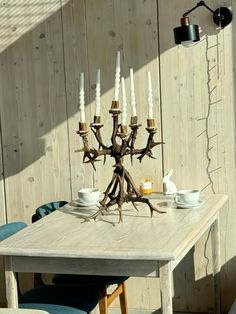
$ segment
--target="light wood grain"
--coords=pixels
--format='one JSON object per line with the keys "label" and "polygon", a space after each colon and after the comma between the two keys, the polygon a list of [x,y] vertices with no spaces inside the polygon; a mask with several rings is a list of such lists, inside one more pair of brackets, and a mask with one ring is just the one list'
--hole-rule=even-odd
{"label": "light wood grain", "polygon": [[119,275],[122,273],[123,276],[146,277],[155,277],[159,276],[159,270],[157,261],[144,260],[140,260],[108,259],[98,259],[95,264],[93,258],[83,258],[82,263],[80,258],[73,257],[72,259],[65,258],[49,257],[33,257],[35,258],[24,256],[25,257],[18,256],[14,258],[14,269],[20,272],[30,272],[51,273],[81,274],[94,275]]}
{"label": "light wood grain", "polygon": [[[4,173],[3,167],[2,152],[2,132],[0,129],[0,169],[2,169],[1,173],[0,174],[0,207],[1,205],[0,214],[0,223],[2,224],[6,223],[6,211],[5,192]],[[4,275],[3,268],[4,270],[3,264],[3,260],[4,259],[0,258],[0,292],[5,290],[4,279]],[[0,88],[0,92],[1,94],[1,90]],[[0,301],[3,302],[3,300]]]}
{"label": "light wood grain", "polygon": [[[5,191],[4,177],[4,173],[5,172],[1,171],[0,176],[0,202],[1,206],[0,215],[0,223],[2,224],[6,223],[6,214]],[[0,169],[4,170],[3,169],[2,150],[2,131],[0,131],[0,165]],[[1,93],[1,88],[0,91]]]}
{"label": "light wood grain", "polygon": [[161,284],[160,288],[161,292],[162,308],[162,313],[165,314],[171,314],[173,313],[172,296],[172,276],[170,264],[169,262],[160,262],[160,280]]}
{"label": "light wood grain", "polygon": [[[201,42],[189,49],[174,45],[172,28],[179,25],[179,17],[197,2],[193,0],[179,0],[175,3],[170,0],[142,0],[54,1],[18,0],[8,0],[0,4],[1,21],[0,66],[0,104],[2,141],[1,145],[3,182],[0,194],[0,219],[4,224],[6,216],[11,221],[20,219],[29,223],[35,207],[43,203],[60,198],[68,199],[77,197],[77,190],[84,185],[95,185],[103,190],[110,177],[112,160],[107,161],[106,167],[99,162],[96,174],[89,165],[83,165],[80,154],[73,151],[82,145],[76,133],[79,118],[78,107],[78,78],[81,71],[86,72],[86,114],[91,120],[94,112],[94,88],[96,69],[99,65],[102,70],[102,107],[105,122],[104,137],[109,140],[109,116],[107,111],[113,92],[114,79],[115,51],[120,48],[122,55],[122,71],[129,85],[128,70],[131,65],[134,69],[138,113],[144,128],[146,112],[145,76],[147,70],[151,70],[154,88],[154,112],[157,118],[158,139],[162,131],[165,142],[163,156],[159,147],[153,151],[158,160],[145,160],[141,165],[135,162],[133,166],[127,163],[137,183],[145,176],[151,177],[157,190],[162,191],[161,174],[174,167],[173,179],[178,188],[197,187],[205,192],[224,193],[229,195],[228,205],[220,215],[221,224],[222,296],[222,308],[225,313],[234,299],[236,262],[235,255],[236,246],[235,211],[236,198],[235,112],[234,34],[236,19],[223,30],[216,31],[210,12],[201,7],[190,15],[191,21],[202,26]],[[195,247],[195,251],[188,254],[176,268],[175,277],[181,287],[175,295],[175,306],[176,310],[210,311],[213,306],[213,286],[210,263],[211,247],[207,232]],[[159,292],[159,286],[152,280],[131,278],[128,283],[129,306],[152,309],[160,305],[159,298],[151,298],[150,291]],[[223,5],[236,9],[235,0],[226,0]],[[214,10],[220,5],[218,1],[212,0],[208,3]],[[145,141],[145,132],[143,128],[138,140]],[[194,273],[193,263],[198,266]]]}
{"label": "light wood grain", "polygon": [[[62,35],[61,14],[57,11],[50,16],[50,4],[44,6],[45,15],[49,17],[31,31],[23,36],[0,55],[1,65],[1,83],[2,93],[1,106],[2,126],[4,130],[2,138],[4,149],[3,153],[6,196],[8,211],[8,221],[21,220],[29,222],[36,207],[43,203],[57,199],[71,199],[70,185],[67,122],[67,116],[65,102],[64,72],[62,48]],[[31,14],[35,5],[33,0],[26,9],[31,20]],[[60,0],[54,2],[59,4]],[[21,23],[20,19],[16,24]]]}
{"label": "light wood grain", "polygon": [[0,52],[6,50],[9,46],[13,44],[20,38],[44,21],[60,9],[61,5],[60,1],[49,1],[43,0],[39,2],[34,0],[19,0],[16,5],[15,0],[10,0],[6,2],[1,4],[0,9],[0,13],[2,22],[0,30],[1,43],[0,44]]}
{"label": "light wood grain", "polygon": [[87,38],[85,1],[72,0],[62,7],[63,34],[63,45],[64,57],[65,77],[66,103],[68,118],[68,139],[70,159],[71,183],[71,193],[73,198],[78,198],[78,189],[85,187],[91,187],[93,184],[93,170],[90,164],[83,164],[82,159],[82,154],[74,152],[82,147],[82,141],[76,133],[78,130],[78,122],[80,121],[79,104],[79,85],[80,73],[83,72],[85,80],[85,115],[88,126],[91,121],[91,108],[89,104],[90,80],[88,69],[89,65],[87,46]]}
{"label": "light wood grain", "polygon": [[11,256],[7,256],[4,258],[5,266],[5,270],[6,290],[6,295],[8,307],[13,308],[17,308],[18,306],[18,300],[17,281],[16,275],[13,270],[12,265],[12,260]]}
{"label": "light wood grain", "polygon": [[[139,213],[133,208],[128,207],[126,213],[124,213],[124,222],[119,224],[114,227],[109,221],[113,222],[117,221],[118,213],[114,211],[111,215],[103,216],[104,221],[83,223],[84,220],[80,218],[83,213],[76,208],[66,205],[65,209],[56,211],[32,225],[0,243],[0,253],[8,254],[21,255],[60,257],[90,257],[119,259],[162,260],[175,260],[184,251],[186,247],[192,246],[192,240],[197,241],[202,231],[207,228],[209,223],[219,210],[225,204],[227,197],[223,195],[210,195],[205,197],[203,206],[195,210],[187,209],[180,210],[172,207],[166,207],[166,214],[156,214],[152,219],[147,208],[140,207]],[[163,203],[163,199],[152,200],[157,203]],[[158,241],[154,241],[154,239],[162,239]]]}
{"label": "light wood grain", "polygon": [[[161,115],[160,111],[159,74],[157,70],[158,58],[158,37],[157,24],[156,1],[109,1],[100,0],[95,2],[90,0],[86,2],[86,13],[89,69],[90,85],[90,96],[91,118],[93,118],[94,112],[94,87],[96,80],[96,70],[99,66],[101,70],[102,106],[102,122],[104,126],[102,130],[104,141],[109,144],[112,128],[111,129],[112,120],[109,111],[114,94],[115,64],[116,51],[120,49],[121,55],[121,76],[125,77],[125,82],[127,98],[127,111],[128,115],[127,124],[130,123],[131,110],[130,99],[130,86],[129,69],[134,68],[134,77],[137,106],[139,121],[142,125],[138,132],[136,147],[145,147],[148,134],[145,129],[147,125],[146,121],[148,112],[147,97],[147,71],[151,71],[153,90],[154,116],[157,128],[157,133],[154,139],[158,141],[161,139],[161,130],[160,125]],[[157,160],[150,160],[150,158],[145,158],[141,164],[134,157],[132,166],[129,158],[124,158],[124,163],[128,169],[138,187],[142,179],[147,178],[153,180],[153,189],[161,191],[162,187],[161,179],[162,175],[162,159],[161,161],[162,148],[159,146],[152,151]],[[97,170],[94,174],[94,184],[104,191],[112,176],[114,160],[112,158],[107,160],[105,165],[101,162],[96,163]],[[107,176],[103,175],[105,169],[107,169]],[[97,145],[96,141],[92,141],[93,145]],[[139,15],[138,12],[144,12]]]}
{"label": "light wood grain", "polygon": [[214,280],[215,303],[214,305],[215,313],[221,313],[221,294],[220,273],[221,267],[220,246],[220,223],[218,218],[212,225],[211,228],[212,233],[211,231],[212,251],[212,264]]}
{"label": "light wood grain", "polygon": [[[234,58],[231,53],[235,48],[232,33],[235,28],[235,21],[223,30],[217,31],[207,10],[199,9],[190,14],[191,23],[196,23],[202,27],[201,41],[188,49],[182,46],[174,46],[173,28],[180,25],[180,18],[182,14],[195,5],[195,1],[180,0],[173,9],[173,1],[164,1],[159,1],[160,62],[162,97],[163,139],[166,143],[164,147],[164,171],[174,167],[173,179],[179,189],[187,187],[197,187],[204,192],[225,193],[229,195],[229,207],[225,207],[221,215],[221,253],[223,269],[222,286],[223,311],[227,312],[228,308],[234,297],[232,292],[234,285],[234,279],[230,279],[235,272],[235,240],[235,230],[233,226],[235,221],[235,213],[233,209],[235,201],[235,149],[235,99],[233,95],[234,85],[233,81],[235,76],[232,71],[234,67]],[[175,275],[181,286],[180,292],[175,299],[176,310],[189,310],[203,312],[213,308],[211,270],[210,264],[211,256],[210,242],[206,234],[195,248],[194,255],[190,254],[177,269]],[[215,9],[222,4],[216,1],[209,1],[209,6]],[[226,1],[225,5],[234,8],[236,1]],[[197,271],[193,272],[192,263],[198,266]],[[199,295],[194,300],[192,296],[196,290]],[[195,285],[191,284],[191,278],[195,278]],[[209,294],[204,293],[207,289]]]}
{"label": "light wood grain", "polygon": [[[160,107],[158,58],[157,2],[152,0],[145,1],[139,0],[132,1],[86,0],[84,8],[74,5],[70,16],[64,22],[67,28],[65,39],[65,52],[70,55],[65,64],[69,82],[73,79],[74,71],[79,71],[80,67],[88,65],[88,88],[86,87],[86,92],[88,96],[88,110],[90,110],[90,121],[92,121],[95,110],[94,98],[95,92],[96,72],[97,68],[101,68],[101,111],[103,127],[102,132],[103,139],[106,144],[110,144],[111,128],[111,116],[108,112],[114,93],[115,63],[115,56],[116,50],[121,50],[121,75],[125,77],[128,106],[128,117],[130,116],[131,110],[129,101],[130,97],[129,92],[129,68],[134,67],[134,76],[138,115],[142,126],[139,131],[137,143],[138,148],[144,146],[147,136],[145,128],[147,115],[147,105],[146,80],[147,70],[151,71],[153,87],[154,112],[157,128],[156,140],[160,140],[161,136],[160,118],[161,119]],[[89,164],[83,166],[80,162],[82,155],[73,153],[73,148],[81,147],[82,143],[80,139],[75,137],[74,132],[75,128],[70,128],[72,163],[73,196],[77,196],[77,187],[92,184],[104,191],[111,178],[114,162],[112,158],[107,159],[105,166],[102,159],[96,163],[96,169],[95,173]],[[145,178],[153,180],[153,190],[162,191],[162,158],[162,148],[159,146],[152,151],[157,160],[144,159],[141,165],[135,158],[131,167],[130,160],[124,160],[125,164],[129,170],[137,185]],[[149,297],[149,289],[155,289],[158,296],[158,288],[147,284],[148,279],[143,279],[143,283],[137,284],[134,279],[128,282],[128,295],[140,295],[138,306],[136,297],[129,297],[129,307],[153,308],[152,301]],[[97,144],[92,134],[90,140],[91,145],[97,147]],[[70,121],[71,126],[77,122],[78,113]],[[69,88],[68,95],[72,101],[77,102],[72,93],[72,98]],[[82,34],[86,31],[86,41]],[[70,47],[76,47],[75,53]],[[111,306],[118,306],[117,301]],[[89,181],[91,173],[93,182]],[[87,48],[86,55],[82,50]],[[73,35],[74,41],[69,41]],[[86,22],[86,27],[81,22]]]}
{"label": "light wood grain", "polygon": [[[103,221],[85,223],[81,216],[83,210],[67,205],[62,209],[56,211],[0,243],[0,254],[9,255],[7,262],[7,270],[9,274],[7,284],[7,291],[8,301],[13,307],[17,306],[15,296],[16,284],[13,271],[25,271],[25,267],[32,272],[40,271],[44,272],[67,273],[101,274],[110,275],[114,269],[114,274],[121,275],[134,275],[133,269],[138,271],[137,262],[141,265],[139,276],[149,275],[159,269],[158,261],[160,261],[160,280],[162,296],[162,305],[163,313],[172,313],[172,274],[171,261],[179,261],[192,247],[211,224],[218,218],[217,214],[227,201],[227,195],[211,195],[205,198],[205,202],[201,208],[180,210],[174,207],[163,198],[152,200],[161,203],[165,203],[166,213],[152,218],[145,216],[145,209],[141,207],[139,213],[128,208],[123,222],[114,226],[110,223],[117,214],[103,216]],[[144,269],[149,269],[149,273],[143,273]],[[213,252],[218,252],[216,247]],[[219,243],[214,241],[215,246]]]}

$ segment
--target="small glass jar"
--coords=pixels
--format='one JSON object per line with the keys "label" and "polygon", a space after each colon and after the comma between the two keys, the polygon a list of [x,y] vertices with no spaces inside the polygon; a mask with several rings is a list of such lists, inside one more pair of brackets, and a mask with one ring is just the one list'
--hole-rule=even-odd
{"label": "small glass jar", "polygon": [[152,193],[153,192],[152,187],[152,181],[151,181],[147,179],[145,181],[141,183],[140,188],[140,193],[143,195],[147,195]]}

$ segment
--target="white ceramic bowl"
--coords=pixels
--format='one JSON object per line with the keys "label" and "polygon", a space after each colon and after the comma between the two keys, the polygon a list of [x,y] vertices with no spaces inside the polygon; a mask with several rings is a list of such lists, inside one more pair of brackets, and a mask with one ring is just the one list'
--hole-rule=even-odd
{"label": "white ceramic bowl", "polygon": [[177,191],[176,196],[176,201],[181,203],[190,204],[196,204],[199,200],[199,194],[200,194],[198,190],[194,190],[186,189],[185,190],[181,190]]}
{"label": "white ceramic bowl", "polygon": [[100,193],[99,189],[95,188],[84,188],[80,190],[79,189],[78,196],[80,202],[86,204],[94,204],[98,202],[99,200]]}

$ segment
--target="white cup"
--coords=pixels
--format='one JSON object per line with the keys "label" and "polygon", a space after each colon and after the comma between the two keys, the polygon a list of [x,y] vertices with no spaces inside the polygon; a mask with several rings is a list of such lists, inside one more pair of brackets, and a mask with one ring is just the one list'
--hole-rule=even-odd
{"label": "white cup", "polygon": [[185,190],[178,190],[176,194],[176,199],[175,199],[177,203],[190,204],[194,204],[198,203],[200,194],[199,190],[183,189]]}
{"label": "white cup", "polygon": [[79,200],[81,203],[88,204],[94,204],[98,202],[99,200],[100,193],[99,189],[95,188],[84,188],[80,190],[79,190],[78,194]]}

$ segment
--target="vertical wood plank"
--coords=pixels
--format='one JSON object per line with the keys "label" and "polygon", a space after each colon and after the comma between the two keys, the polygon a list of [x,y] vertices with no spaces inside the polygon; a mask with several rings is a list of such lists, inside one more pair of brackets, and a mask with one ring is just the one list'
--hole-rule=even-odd
{"label": "vertical wood plank", "polygon": [[[236,244],[236,232],[235,228],[236,214],[235,210],[236,198],[235,189],[236,191],[236,170],[234,165],[236,164],[235,145],[236,124],[235,107],[235,67],[235,54],[236,44],[235,37],[236,21],[234,17],[231,25],[224,29],[224,31],[220,33],[223,43],[220,50],[221,64],[221,78],[222,86],[221,93],[222,105],[221,110],[217,116],[218,123],[221,123],[222,137],[217,156],[222,160],[223,170],[221,174],[223,176],[218,181],[220,191],[224,189],[229,196],[228,206],[221,212],[220,219],[221,249],[221,284],[222,306],[222,312],[227,312],[235,298],[236,258],[235,260]],[[235,12],[236,6],[236,1],[227,1],[227,6],[231,7],[233,13]]]}
{"label": "vertical wood plank", "polygon": [[[147,71],[151,70],[153,89],[154,115],[158,129],[155,139],[160,141],[160,121],[158,51],[157,20],[157,12],[156,1],[151,0],[144,2],[139,0],[119,1],[100,1],[86,1],[86,9],[88,40],[88,51],[90,86],[90,103],[92,110],[91,115],[94,116],[94,91],[96,79],[96,71],[99,66],[101,68],[102,108],[101,110],[103,127],[102,132],[104,140],[109,144],[111,133],[112,120],[109,111],[114,92],[115,64],[116,50],[121,50],[121,74],[125,79],[126,91],[128,104],[127,108],[128,118],[128,124],[131,115],[129,67],[134,68],[134,75],[138,117],[143,126],[139,128],[137,139],[137,147],[143,147],[146,143],[147,137],[147,133],[145,129],[148,110],[147,101]],[[141,164],[134,158],[133,167],[127,157],[124,162],[138,186],[143,177],[151,177],[154,183],[154,190],[162,190],[161,178],[162,174],[161,155],[161,147],[159,146],[152,151],[157,160],[144,159]],[[106,164],[97,163],[97,170],[94,174],[94,180],[95,184],[104,190],[110,181],[112,174],[112,166],[115,160],[107,160]],[[102,176],[105,168],[111,175]],[[142,11],[142,15],[137,13]]]}
{"label": "vertical wood plank", "polygon": [[3,161],[2,156],[3,152],[2,139],[2,132],[0,128],[0,170],[1,168],[0,177],[0,207],[1,205],[0,212],[0,224],[4,224],[6,221],[6,208],[5,203],[6,205],[5,193],[5,189],[4,172]]}
{"label": "vertical wood plank", "polygon": [[[101,68],[101,107],[102,123],[104,126],[101,131],[105,143],[109,146],[112,127],[112,120],[109,112],[114,93],[115,67],[116,50],[121,50],[121,76],[124,76],[127,96],[127,102],[128,124],[131,113],[130,98],[130,88],[129,67],[134,68],[134,76],[138,118],[142,126],[138,131],[137,142],[137,147],[141,147],[145,146],[147,138],[147,133],[145,129],[148,109],[147,102],[147,71],[151,71],[153,89],[154,117],[156,121],[157,129],[155,140],[159,141],[161,138],[161,128],[160,124],[161,118],[160,108],[158,52],[157,7],[157,2],[152,0],[145,1],[139,0],[127,0],[129,1],[109,0],[86,0],[86,15],[88,54],[90,86],[90,94],[89,105],[91,108],[91,120],[95,111],[95,94],[96,72],[97,68]],[[140,278],[130,278],[127,283],[128,308],[154,309],[160,307],[160,298],[152,298],[153,294],[159,296],[159,280]],[[162,191],[162,148],[159,146],[153,149],[153,154],[156,159],[145,158],[140,164],[134,157],[133,166],[128,159],[124,160],[125,165],[133,178],[138,187],[140,182],[143,178],[149,178],[153,180],[154,190],[158,191]],[[96,163],[96,172],[93,173],[94,177],[94,185],[104,191],[111,179],[112,175],[114,160],[111,158],[106,160],[105,166],[102,160]],[[119,307],[118,301],[114,301],[110,306]],[[97,147],[97,143],[91,139],[94,146]]]}
{"label": "vertical wood plank", "polygon": [[[84,70],[86,79],[86,116],[92,121],[94,110],[94,88],[97,67],[101,67],[102,83],[102,117],[105,125],[103,129],[104,138],[109,142],[111,117],[108,113],[113,94],[115,63],[115,50],[120,49],[122,57],[121,65],[128,92],[129,80],[129,66],[134,68],[138,114],[143,125],[140,129],[138,147],[146,141],[146,71],[151,70],[154,89],[154,109],[158,131],[156,139],[160,139],[160,117],[162,113],[164,144],[164,172],[174,167],[173,180],[178,188],[197,187],[204,192],[229,194],[229,205],[221,212],[222,308],[226,312],[234,297],[236,266],[235,254],[236,246],[235,238],[236,171],[234,166],[236,162],[235,149],[235,75],[233,71],[235,59],[235,20],[223,30],[216,31],[209,12],[201,8],[191,13],[191,21],[202,26],[201,42],[188,49],[174,44],[172,29],[179,24],[181,14],[196,4],[193,0],[179,0],[177,5],[170,0],[130,0],[126,1],[110,0],[70,0],[37,1],[33,0],[7,0],[0,4],[1,25],[0,30],[1,41],[0,46],[0,100],[4,175],[6,179],[6,199],[8,220],[24,220],[29,222],[34,209],[39,203],[61,198],[76,198],[79,187],[95,185],[104,190],[110,177],[107,171],[112,171],[112,160],[107,161],[105,167],[100,161],[95,174],[90,165],[82,165],[82,155],[74,152],[83,144],[76,133],[79,116],[79,74]],[[210,245],[207,233],[196,246],[195,251],[182,261],[176,271],[177,285],[175,293],[175,310],[210,311],[213,306],[213,286],[210,263]],[[131,278],[128,282],[129,307],[134,307],[154,309],[160,306],[160,300],[152,298],[153,293],[157,296],[159,289],[154,279]],[[141,165],[135,161],[133,167],[127,161],[127,166],[138,185],[144,175],[153,178],[155,189],[160,191],[162,171],[161,148],[153,150],[157,160],[145,160]],[[236,10],[236,0],[228,0],[223,4]],[[214,9],[220,5],[217,1],[211,0],[207,4]],[[0,197],[1,211],[4,207],[3,189]],[[5,222],[4,209],[0,214],[0,221]],[[158,57],[161,65],[159,79]],[[161,79],[161,98],[158,86]],[[96,145],[91,135],[91,144]],[[194,272],[193,263],[197,266]]]}
{"label": "vertical wood plank", "polygon": [[60,10],[61,5],[60,1],[56,0],[51,0],[50,2],[45,0],[40,1],[32,0],[18,0],[17,3],[13,0],[8,0],[0,3],[0,9],[1,22],[0,33],[1,40],[0,45],[0,52],[6,50],[10,45],[15,43],[18,39],[44,21],[57,11]]}
{"label": "vertical wood plank", "polygon": [[[160,51],[162,98],[163,138],[166,143],[164,147],[164,170],[174,168],[173,180],[179,188],[198,188],[204,193],[225,193],[229,195],[229,206],[224,209],[220,216],[222,223],[221,240],[224,244],[221,249],[222,261],[226,265],[221,268],[224,275],[222,282],[223,310],[227,311],[233,296],[225,291],[232,291],[234,285],[227,277],[232,278],[232,272],[236,265],[232,258],[235,253],[235,233],[233,225],[235,221],[235,213],[230,208],[234,208],[235,200],[235,149],[235,117],[234,100],[233,63],[234,57],[232,37],[235,21],[223,30],[216,30],[210,13],[200,8],[191,14],[191,23],[200,25],[202,29],[200,42],[189,48],[174,45],[173,28],[180,25],[179,20],[183,13],[195,5],[194,1],[182,1],[174,6],[172,1],[159,1]],[[175,301],[175,310],[207,311],[213,309],[213,283],[211,275],[212,271],[209,263],[211,259],[209,238],[207,233],[195,247],[194,255],[190,255],[181,262],[175,274],[179,283]],[[209,1],[208,5],[214,9],[221,5],[216,1]],[[224,6],[230,6],[235,5],[235,1],[225,1]],[[201,298],[201,304],[194,303]],[[193,268],[193,261],[196,266],[195,272]],[[169,19],[165,18],[168,13]],[[196,282],[192,285],[192,280]]]}
{"label": "vertical wood plank", "polygon": [[[67,117],[65,102],[64,73],[62,46],[61,11],[51,12],[51,4],[44,1],[42,13],[44,20],[29,32],[24,34],[1,54],[0,58],[1,66],[1,83],[2,93],[1,106],[4,170],[6,185],[6,193],[8,216],[8,221],[17,220],[31,221],[31,216],[35,208],[41,204],[57,199],[70,199],[70,180],[68,150]],[[21,13],[18,21],[12,17],[15,26],[19,22],[19,26],[27,15],[30,21],[34,19],[36,2],[32,0],[26,8],[22,2]],[[58,1],[57,9],[60,8],[60,1]]]}
{"label": "vertical wood plank", "polygon": [[78,129],[78,123],[80,119],[79,108],[79,85],[80,73],[84,71],[85,81],[85,99],[86,111],[85,109],[86,120],[89,126],[91,119],[89,100],[89,80],[88,67],[87,44],[86,16],[85,5],[85,1],[79,1],[73,0],[68,2],[62,7],[63,29],[63,37],[65,65],[65,83],[67,99],[68,125],[70,153],[70,158],[72,185],[72,198],[78,198],[77,192],[82,187],[89,187],[93,184],[91,164],[83,164],[82,160],[83,154],[75,151],[83,147],[81,138],[75,133]]}
{"label": "vertical wood plank", "polygon": [[212,265],[214,280],[214,305],[215,313],[219,314],[220,312],[221,314],[221,299],[220,272],[221,267],[220,250],[220,237],[219,218],[219,214],[217,219],[213,224],[211,228],[211,232],[212,252]]}

